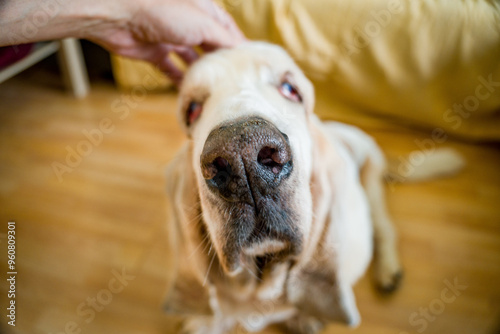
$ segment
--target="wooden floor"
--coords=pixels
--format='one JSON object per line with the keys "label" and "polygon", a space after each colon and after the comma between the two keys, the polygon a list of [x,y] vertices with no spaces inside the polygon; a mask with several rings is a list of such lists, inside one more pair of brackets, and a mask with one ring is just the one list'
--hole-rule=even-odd
{"label": "wooden floor", "polygon": [[[94,82],[91,95],[80,102],[64,95],[58,79],[36,70],[31,71],[0,86],[0,230],[2,234],[0,254],[0,332],[34,334],[79,332],[97,334],[154,334],[175,333],[179,321],[163,314],[160,307],[169,277],[169,260],[164,231],[165,219],[164,167],[185,139],[178,126],[174,114],[176,99],[175,94],[143,94],[138,89],[133,96],[116,91],[111,84]],[[401,334],[424,333],[499,333],[500,326],[500,150],[493,145],[479,146],[449,140],[444,144],[460,151],[467,160],[467,168],[456,177],[416,184],[393,184],[388,187],[389,207],[400,235],[400,251],[405,270],[403,287],[391,297],[379,296],[373,288],[368,274],[354,288],[363,323],[354,331],[339,325],[329,326],[325,333],[392,333]],[[376,138],[390,159],[397,162],[399,158],[419,149],[414,141],[430,138],[428,133],[411,130],[382,121],[339,113],[338,118],[359,124]],[[6,236],[8,220],[16,221],[17,241],[16,328],[7,325]],[[74,150],[86,153],[82,158],[68,153]],[[94,142],[90,145],[84,131],[90,131]],[[53,164],[58,165],[59,179]]]}

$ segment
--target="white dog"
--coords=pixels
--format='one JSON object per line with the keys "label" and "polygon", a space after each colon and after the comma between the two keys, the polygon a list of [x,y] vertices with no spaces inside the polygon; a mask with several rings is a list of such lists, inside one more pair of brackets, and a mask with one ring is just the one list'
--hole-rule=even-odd
{"label": "white dog", "polygon": [[313,114],[314,96],[312,84],[282,48],[265,43],[250,42],[229,50],[221,50],[205,56],[191,67],[185,77],[180,94],[180,118],[190,139],[169,167],[167,176],[170,199],[169,234],[177,262],[176,279],[167,296],[166,309],[171,312],[190,315],[183,328],[190,333],[225,333],[238,325],[249,331],[258,331],[272,323],[281,323],[289,333],[316,333],[328,321],[341,321],[355,327],[360,321],[352,287],[368,268],[375,247],[377,254],[375,266],[377,284],[384,290],[391,291],[400,283],[401,271],[396,250],[395,234],[385,207],[383,177],[386,169],[383,155],[373,140],[357,128],[334,122],[322,122]]}

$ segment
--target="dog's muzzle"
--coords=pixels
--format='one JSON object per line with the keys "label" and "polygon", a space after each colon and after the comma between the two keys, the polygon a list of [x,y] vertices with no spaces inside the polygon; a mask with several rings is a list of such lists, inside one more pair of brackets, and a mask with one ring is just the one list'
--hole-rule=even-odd
{"label": "dog's muzzle", "polygon": [[233,236],[225,246],[225,252],[228,256],[227,269],[238,266],[242,256],[254,257],[258,263],[264,257],[266,263],[297,252],[300,244],[293,217],[293,213],[288,202],[293,192],[293,186],[289,184],[293,171],[293,156],[287,135],[279,131],[272,123],[259,117],[244,117],[222,124],[210,133],[205,143],[200,159],[200,167],[207,186],[212,195],[212,202],[219,210],[227,235]]}

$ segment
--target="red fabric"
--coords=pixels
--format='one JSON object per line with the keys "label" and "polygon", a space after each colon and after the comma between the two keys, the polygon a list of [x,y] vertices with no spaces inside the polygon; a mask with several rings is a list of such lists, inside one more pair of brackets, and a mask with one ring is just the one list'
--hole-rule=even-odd
{"label": "red fabric", "polygon": [[33,44],[24,44],[20,45],[16,45],[12,46],[0,47],[0,69],[4,68],[12,64],[28,55],[33,48]]}

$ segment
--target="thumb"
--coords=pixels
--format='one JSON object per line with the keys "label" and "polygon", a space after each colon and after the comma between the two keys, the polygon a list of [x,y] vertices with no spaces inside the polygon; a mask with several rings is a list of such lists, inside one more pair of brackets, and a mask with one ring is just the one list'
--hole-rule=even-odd
{"label": "thumb", "polygon": [[228,47],[236,46],[238,44],[245,41],[245,37],[239,31],[239,29],[231,28],[225,26],[215,19],[211,17],[207,20],[205,20],[204,24],[200,26],[202,39],[201,44],[205,47],[211,48]]}
{"label": "thumb", "polygon": [[210,0],[206,1],[202,1],[199,5],[198,9],[202,12],[207,19],[205,21],[206,25],[202,30],[204,37],[203,45],[214,48],[221,47],[229,47],[240,43],[246,40],[246,38],[237,25],[231,15],[224,10],[221,6]]}

